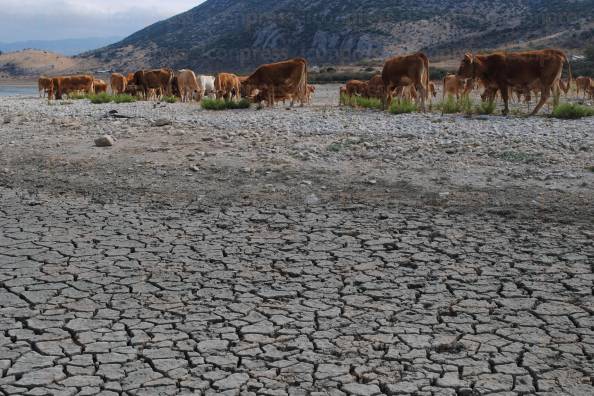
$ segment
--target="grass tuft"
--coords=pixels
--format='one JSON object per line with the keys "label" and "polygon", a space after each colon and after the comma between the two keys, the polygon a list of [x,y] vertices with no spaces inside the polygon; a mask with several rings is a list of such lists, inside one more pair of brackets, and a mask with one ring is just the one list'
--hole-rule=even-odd
{"label": "grass tuft", "polygon": [[245,109],[250,108],[251,105],[248,99],[242,99],[238,102],[231,101],[227,101],[220,99],[204,98],[201,103],[202,108],[206,110],[213,110],[217,111],[235,109]]}
{"label": "grass tuft", "polygon": [[368,98],[357,96],[349,96],[345,94],[341,94],[340,103],[343,105],[347,105],[355,108],[359,108],[374,109],[378,110],[382,109],[382,103],[380,99],[374,98]]}
{"label": "grass tuft", "polygon": [[594,116],[594,109],[593,107],[570,103],[562,103],[555,107],[550,117],[562,119],[578,119],[580,118]]}
{"label": "grass tuft", "polygon": [[389,111],[393,114],[402,114],[411,113],[417,111],[417,105],[411,101],[406,99],[394,99],[391,104]]}
{"label": "grass tuft", "polygon": [[495,112],[496,108],[496,102],[494,101],[488,101],[484,102],[481,102],[481,104],[476,106],[475,111],[477,114],[484,115],[491,115]]}
{"label": "grass tuft", "polygon": [[178,100],[178,98],[172,95],[173,96],[164,96],[162,99],[164,102],[172,104],[177,102]]}

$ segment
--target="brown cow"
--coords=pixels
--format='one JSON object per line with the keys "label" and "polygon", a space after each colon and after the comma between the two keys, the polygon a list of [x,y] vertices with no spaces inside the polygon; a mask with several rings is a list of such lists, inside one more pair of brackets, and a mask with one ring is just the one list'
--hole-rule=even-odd
{"label": "brown cow", "polygon": [[[539,102],[531,114],[535,115],[547,101],[557,82],[561,77],[564,64],[569,63],[567,58],[561,51],[553,50],[544,50],[513,53],[506,53],[502,52],[485,55],[474,55],[467,53],[462,61],[457,75],[466,78],[479,78],[489,85],[496,85],[502,96],[504,103],[503,114],[507,115],[509,111],[509,87],[520,86],[528,86],[536,81],[539,85],[542,94]],[[569,81],[571,81],[571,69],[569,65]]]}
{"label": "brown cow", "polygon": [[134,80],[134,77],[135,73],[128,73],[126,77],[127,83],[128,84],[133,84]]}
{"label": "brown cow", "polygon": [[367,83],[367,92],[368,97],[383,100],[385,95],[385,89],[383,81],[381,74],[377,74],[372,77]]}
{"label": "brown cow", "polygon": [[215,78],[215,82],[214,82],[216,97],[218,99],[231,100],[235,99],[239,100],[241,93],[241,86],[239,78],[235,74],[227,73],[219,73]]}
{"label": "brown cow", "polygon": [[112,73],[110,82],[111,88],[113,94],[121,94],[125,92],[128,83],[127,79],[124,75],[117,73]]}
{"label": "brown cow", "polygon": [[410,55],[402,56],[396,56],[389,59],[385,62],[382,73],[382,77],[386,91],[385,104],[389,105],[391,101],[394,90],[399,87],[412,86],[418,91],[421,101],[421,109],[425,111],[425,102],[428,98],[429,74],[429,62],[427,57],[423,52]]}
{"label": "brown cow", "polygon": [[142,87],[145,98],[149,99],[152,89],[155,92],[160,92],[160,94],[171,95],[172,89],[172,82],[174,75],[173,71],[170,69],[156,69],[152,70],[141,70],[134,73],[134,84],[140,87]]}
{"label": "brown cow", "polygon": [[345,86],[341,86],[339,89],[339,106],[341,106],[346,104],[348,103],[344,103],[349,99],[347,99],[348,95],[347,90]]}
{"label": "brown cow", "polygon": [[49,93],[51,89],[52,79],[44,76],[40,76],[38,80],[38,89],[40,97],[45,97],[45,95]]}
{"label": "brown cow", "polygon": [[83,92],[91,95],[94,91],[94,78],[89,75],[74,75],[76,76],[58,77],[52,78],[52,87],[49,96],[55,96],[55,99],[62,99],[63,95],[68,95],[77,92]]}
{"label": "brown cow", "polygon": [[581,90],[583,93],[583,98],[585,99],[590,87],[593,83],[594,82],[591,77],[580,76],[575,79],[577,95],[579,96]]}
{"label": "brown cow", "polygon": [[251,96],[256,89],[259,93],[252,98],[257,101],[265,100],[270,107],[273,107],[277,98],[285,96],[291,100],[291,107],[295,99],[299,100],[302,106],[307,102],[307,87],[308,71],[306,59],[300,58],[294,58],[286,61],[263,65],[258,68],[244,83]]}
{"label": "brown cow", "polygon": [[429,82],[429,93],[431,97],[436,98],[437,96],[437,91],[435,83],[431,82]]}
{"label": "brown cow", "polygon": [[94,79],[93,84],[93,89],[95,94],[104,93],[106,93],[108,88],[108,86],[106,82],[100,79]]}
{"label": "brown cow", "polygon": [[454,96],[459,100],[461,95],[465,90],[465,79],[458,76],[451,74],[449,74],[444,77],[443,82],[443,90],[442,97],[445,99],[446,96]]}
{"label": "brown cow", "polygon": [[312,97],[315,93],[316,91],[316,87],[313,85],[309,85],[308,83],[307,88],[307,95],[306,100],[307,104],[310,104],[312,99]]}
{"label": "brown cow", "polygon": [[368,86],[366,82],[358,80],[350,80],[346,82],[346,86],[347,94],[349,97],[356,96],[367,97],[368,95]]}

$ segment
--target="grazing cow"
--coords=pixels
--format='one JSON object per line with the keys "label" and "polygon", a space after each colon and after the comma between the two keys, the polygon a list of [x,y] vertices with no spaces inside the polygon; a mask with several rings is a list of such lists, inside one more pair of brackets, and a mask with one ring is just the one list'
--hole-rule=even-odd
{"label": "grazing cow", "polygon": [[308,83],[307,88],[307,96],[306,100],[307,104],[310,104],[312,99],[312,97],[315,93],[316,91],[316,87],[313,85],[309,85]]}
{"label": "grazing cow", "polygon": [[111,84],[111,89],[113,94],[121,94],[125,92],[128,84],[128,82],[125,76],[121,74],[117,73],[112,73],[110,82]]}
{"label": "grazing cow", "polygon": [[176,76],[174,76],[172,80],[172,95],[176,97],[181,99],[181,93],[179,85],[178,77]]}
{"label": "grazing cow", "polygon": [[49,93],[51,89],[52,79],[44,76],[40,76],[38,80],[38,89],[40,97],[45,97],[45,95]]}
{"label": "grazing cow", "polygon": [[446,96],[455,96],[458,100],[462,94],[460,93],[465,91],[465,79],[452,74],[449,74],[444,77],[443,82],[443,98],[445,99]]}
{"label": "grazing cow", "polygon": [[571,79],[571,67],[566,56],[561,51],[553,50],[543,50],[512,53],[506,53],[502,52],[485,55],[473,55],[467,52],[462,61],[458,73],[458,77],[469,78],[479,78],[488,85],[496,85],[504,101],[504,107],[503,114],[507,115],[509,111],[509,87],[520,86],[526,86],[537,82],[541,91],[541,99],[531,114],[535,115],[547,101],[556,84],[560,80],[565,62],[569,65],[569,83]]}
{"label": "grazing cow", "polygon": [[590,87],[588,89],[588,94],[589,92],[590,99],[594,99],[594,79],[591,83]]}
{"label": "grazing cow", "polygon": [[177,78],[177,82],[182,102],[187,102],[192,101],[195,95],[197,101],[201,101],[204,94],[204,89],[199,83],[194,72],[187,69],[183,69],[178,72]]}
{"label": "grazing cow", "polygon": [[215,81],[215,77],[213,76],[200,75],[196,77],[198,78],[199,83],[204,89],[204,95],[206,96],[210,96],[216,94],[215,89],[214,83]]}
{"label": "grazing cow", "polygon": [[[296,58],[289,60],[260,66],[244,83],[254,100],[259,101],[265,100],[270,107],[273,107],[276,99],[285,97],[291,100],[291,105],[293,105],[295,99],[300,100],[302,107],[307,100],[307,86],[308,72],[306,59],[300,58]],[[254,96],[253,92],[257,90],[258,94]]]}
{"label": "grazing cow", "polygon": [[134,79],[135,73],[128,73],[126,77],[127,83],[128,84],[132,84],[134,83]]}
{"label": "grazing cow", "polygon": [[172,87],[172,82],[174,75],[173,71],[170,69],[156,69],[152,70],[145,70],[137,71],[134,75],[134,84],[143,88],[144,97],[148,99],[150,96],[151,90],[159,91],[161,95],[171,95]]}
{"label": "grazing cow", "polygon": [[58,77],[53,78],[49,97],[55,96],[55,99],[62,99],[63,95],[68,95],[75,92],[83,92],[91,95],[94,91],[94,78],[89,75],[74,75],[76,76]]}
{"label": "grazing cow", "polygon": [[249,76],[238,76],[238,78],[240,85],[240,96],[243,98],[249,97],[250,95],[250,93],[246,84],[244,84],[246,80],[247,80]]}
{"label": "grazing cow", "polygon": [[368,86],[366,82],[358,80],[350,80],[346,82],[346,86],[347,94],[349,97],[356,96],[367,97],[368,95]]}
{"label": "grazing cow", "polygon": [[383,80],[381,74],[377,74],[372,77],[367,83],[367,92],[368,97],[383,100],[385,94],[385,90]]}
{"label": "grazing cow", "polygon": [[429,82],[429,93],[432,98],[436,98],[437,96],[437,91],[435,83],[431,82]]}
{"label": "grazing cow", "polygon": [[347,89],[345,86],[341,86],[339,89],[339,106],[345,105],[346,104],[347,96],[348,96]]}
{"label": "grazing cow", "polygon": [[126,85],[126,90],[125,88],[124,93],[134,96],[141,96],[143,92],[143,91],[142,87],[140,87],[132,83]]}
{"label": "grazing cow", "polygon": [[429,75],[429,62],[427,57],[423,52],[410,55],[402,56],[396,56],[389,59],[385,62],[382,73],[382,77],[386,91],[385,104],[389,106],[392,99],[392,94],[396,88],[407,86],[413,86],[419,94],[421,102],[421,109],[425,111],[425,102],[428,97]]}
{"label": "grazing cow", "polygon": [[106,93],[108,88],[108,86],[106,82],[100,79],[94,79],[93,83],[94,93],[97,94],[102,93]]}
{"label": "grazing cow", "polygon": [[219,73],[215,78],[214,83],[215,93],[217,99],[231,100],[240,98],[241,90],[241,85],[239,79],[235,74],[227,73]]}
{"label": "grazing cow", "polygon": [[575,79],[577,95],[580,96],[580,92],[581,90],[583,94],[583,98],[586,98],[586,95],[590,92],[588,92],[590,87],[593,83],[594,81],[591,77],[580,76]]}
{"label": "grazing cow", "polygon": [[409,85],[407,86],[401,86],[397,88],[396,89],[394,95],[395,97],[403,99],[409,101],[414,101],[416,102],[418,98],[417,91],[413,85]]}

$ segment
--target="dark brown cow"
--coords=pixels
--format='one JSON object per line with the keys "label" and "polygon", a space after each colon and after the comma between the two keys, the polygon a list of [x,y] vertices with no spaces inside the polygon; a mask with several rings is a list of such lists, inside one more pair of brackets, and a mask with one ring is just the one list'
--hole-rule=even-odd
{"label": "dark brown cow", "polygon": [[241,94],[241,84],[239,79],[237,75],[229,73],[219,73],[215,78],[214,86],[217,99],[231,100],[235,99],[239,99]]}
{"label": "dark brown cow", "polygon": [[[534,83],[538,83],[541,93],[541,99],[531,114],[535,115],[547,101],[556,84],[561,79],[564,63],[569,64],[567,57],[561,51],[553,50],[544,50],[513,53],[506,53],[502,52],[485,55],[478,55],[466,54],[458,71],[458,76],[466,78],[479,78],[488,86],[497,86],[505,104],[503,112],[506,116],[509,112],[509,87],[528,87]],[[571,82],[571,66],[569,66],[568,81]]]}
{"label": "dark brown cow", "polygon": [[172,89],[172,83],[174,75],[173,70],[169,69],[156,69],[152,70],[145,70],[137,71],[134,75],[134,84],[143,88],[144,98],[148,99],[151,89],[166,95],[171,95]]}
{"label": "dark brown cow", "polygon": [[578,97],[580,94],[580,90],[583,94],[584,99],[588,93],[589,89],[593,82],[593,81],[590,77],[580,76],[575,79],[576,87],[576,93]]}
{"label": "dark brown cow", "polygon": [[[307,86],[308,72],[306,59],[300,58],[296,58],[289,60],[260,66],[256,71],[245,80],[244,84],[250,95],[257,101],[265,100],[270,107],[274,106],[276,98],[286,97],[291,100],[291,105],[293,105],[295,100],[300,100],[302,107],[307,101]],[[255,90],[259,91],[257,95],[253,95]]]}
{"label": "dark brown cow", "polygon": [[421,109],[425,111],[425,102],[428,97],[429,75],[429,62],[427,57],[423,52],[410,55],[402,56],[396,56],[389,59],[385,62],[382,73],[382,77],[386,90],[385,104],[389,105],[391,101],[393,92],[396,88],[408,86],[413,86],[417,92],[421,100]]}
{"label": "dark brown cow", "polygon": [[89,75],[76,75],[74,76],[58,77],[52,78],[52,86],[50,92],[49,97],[55,96],[55,99],[62,99],[63,95],[68,95],[77,92],[83,92],[91,95],[94,91],[94,78]]}

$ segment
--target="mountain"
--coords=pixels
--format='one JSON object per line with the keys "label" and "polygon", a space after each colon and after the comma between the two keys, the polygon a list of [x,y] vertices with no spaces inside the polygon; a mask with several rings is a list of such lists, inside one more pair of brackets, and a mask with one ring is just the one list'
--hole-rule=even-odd
{"label": "mountain", "polygon": [[0,79],[7,78],[13,78],[36,77],[40,75],[59,75],[83,72],[87,72],[101,68],[101,65],[92,59],[86,59],[69,57],[47,51],[31,50],[22,50],[24,51],[9,52],[0,54]]}
{"label": "mountain", "polygon": [[433,58],[458,59],[465,50],[505,48],[533,48],[553,46],[569,49],[580,48],[594,39],[594,0],[424,0],[210,0],[184,13],[148,27],[115,44],[81,55],[121,70],[132,70],[137,68],[167,66],[175,68],[189,67],[202,72],[212,72],[223,69],[239,72],[250,70],[262,63],[297,56],[305,56],[313,65],[334,64],[350,64],[372,60],[379,60],[393,54],[424,50]]}
{"label": "mountain", "polygon": [[70,56],[100,48],[121,40],[121,37],[95,37],[93,38],[67,39],[59,40],[37,40],[6,43],[0,42],[0,51],[5,52],[13,52],[27,49],[31,49],[54,52],[63,55]]}

